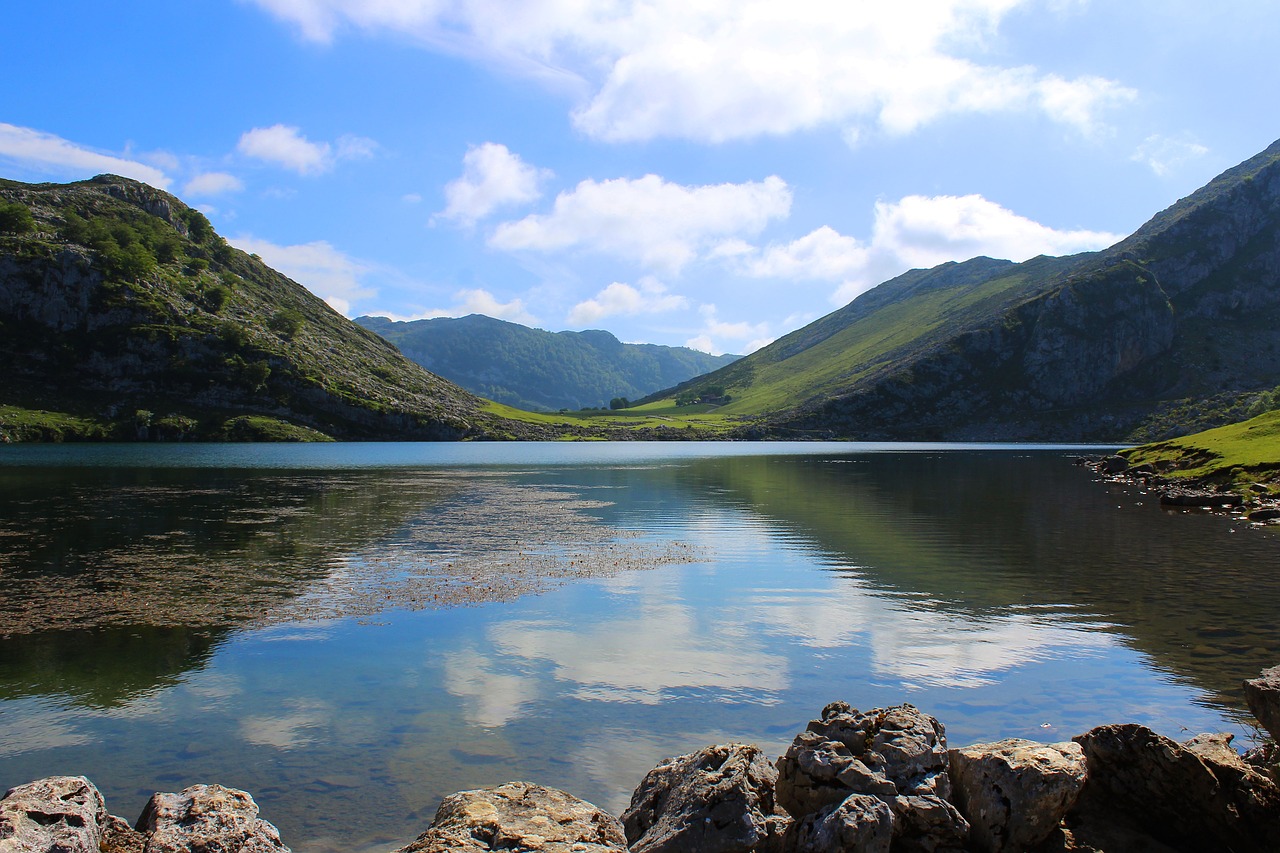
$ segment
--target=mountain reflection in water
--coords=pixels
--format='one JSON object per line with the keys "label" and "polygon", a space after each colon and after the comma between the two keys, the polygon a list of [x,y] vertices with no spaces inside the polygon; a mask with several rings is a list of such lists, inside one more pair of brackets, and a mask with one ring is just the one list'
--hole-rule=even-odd
{"label": "mountain reflection in water", "polygon": [[724,740],[754,741],[776,754],[826,702],[841,698],[863,708],[909,701],[942,719],[954,744],[1012,736],[1058,741],[1103,722],[1139,721],[1178,738],[1182,727],[1243,732],[1239,680],[1280,661],[1280,538],[1235,519],[1160,512],[1153,497],[1097,482],[1062,450],[913,450],[852,445],[567,448],[535,445],[494,449],[352,447],[360,465],[317,463],[314,450],[258,448],[221,466],[216,448],[193,450],[203,467],[155,466],[136,448],[117,464],[75,465],[75,448],[35,464],[0,456],[0,786],[55,773],[86,774],[102,787],[114,812],[132,817],[152,791],[212,780],[250,790],[295,850],[390,849],[420,833],[447,792],[522,778],[560,787],[619,812],[644,772],[665,757]]}

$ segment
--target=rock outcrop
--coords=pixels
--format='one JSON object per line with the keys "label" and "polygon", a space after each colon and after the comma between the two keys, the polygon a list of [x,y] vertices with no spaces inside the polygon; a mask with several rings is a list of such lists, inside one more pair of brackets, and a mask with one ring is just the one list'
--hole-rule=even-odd
{"label": "rock outcrop", "polygon": [[188,851],[240,853],[288,853],[289,849],[281,841],[276,827],[258,817],[258,806],[247,792],[218,785],[201,785],[189,786],[179,793],[155,793],[148,802],[135,827],[140,832],[147,836],[146,853],[184,853]]}
{"label": "rock outcrop", "polygon": [[50,850],[65,853],[98,853],[109,816],[102,796],[95,786],[84,777],[59,776],[39,780],[10,789],[0,801],[0,853],[45,853]]}
{"label": "rock outcrop", "polygon": [[541,851],[545,853],[617,853],[628,849],[621,822],[595,806],[561,791],[525,782],[512,782],[493,788],[460,792],[445,798],[428,830],[395,853],[445,853],[449,851]]}
{"label": "rock outcrop", "polygon": [[1258,678],[1244,681],[1243,686],[1246,700],[1250,710],[1274,740],[1280,740],[1280,666],[1265,669]]}
{"label": "rock outcrop", "polygon": [[1086,764],[1083,751],[1077,743],[1040,744],[1018,738],[950,750],[950,773],[957,806],[969,822],[974,847],[992,853],[1009,853],[1026,850],[1048,839],[1077,800],[1086,780]]}
{"label": "rock outcrop", "polygon": [[838,808],[852,795],[877,797],[889,808],[894,850],[908,851],[963,850],[970,826],[951,802],[945,729],[940,722],[909,704],[862,713],[840,701],[824,707],[821,718],[810,722],[779,760],[778,802],[801,824],[796,827],[797,838],[803,836],[812,851],[820,838],[849,838],[862,829],[878,837],[880,824],[862,799],[843,809]]}
{"label": "rock outcrop", "polygon": [[671,758],[650,771],[635,791],[628,809],[621,816],[631,853],[742,853],[777,850],[790,819],[777,805],[775,791],[778,773],[757,745],[728,744],[708,747],[697,752]]}
{"label": "rock outcrop", "polygon": [[1246,763],[1227,745],[1231,736],[1201,736],[1181,745],[1140,725],[1103,725],[1073,739],[1082,747],[1088,766],[1088,780],[1080,801],[1089,820],[1131,826],[1180,851],[1229,850],[1235,853],[1273,853],[1280,848],[1280,788],[1268,777]]}

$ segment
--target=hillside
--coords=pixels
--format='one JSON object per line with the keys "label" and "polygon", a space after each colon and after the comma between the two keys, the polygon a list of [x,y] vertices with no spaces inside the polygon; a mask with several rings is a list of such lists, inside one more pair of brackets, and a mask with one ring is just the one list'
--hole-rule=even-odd
{"label": "hillside", "polygon": [[739,434],[750,438],[811,436],[887,440],[1042,440],[1097,441],[1150,440],[1183,434],[1240,419],[1251,402],[1280,380],[1280,142],[1162,212],[1127,239],[1103,252],[1014,263],[981,258],[907,273],[867,292],[849,305],[723,369],[650,398],[696,395],[701,388],[722,385],[733,399],[720,412],[756,419]]}
{"label": "hillside", "polygon": [[739,356],[714,356],[691,349],[647,344],[624,344],[608,332],[597,330],[553,333],[477,314],[461,318],[437,318],[404,322],[366,315],[354,321],[396,344],[404,354],[423,367],[480,396],[515,407],[536,411],[605,407],[615,398],[637,399],[729,364]]}
{"label": "hillside", "polygon": [[120,439],[456,439],[506,433],[509,425],[482,411],[481,400],[412,363],[384,340],[347,320],[299,285],[228,244],[215,233],[201,213],[168,194],[132,180],[106,175],[78,183],[32,185],[0,180],[0,356],[6,368],[0,383],[0,438],[7,440]]}

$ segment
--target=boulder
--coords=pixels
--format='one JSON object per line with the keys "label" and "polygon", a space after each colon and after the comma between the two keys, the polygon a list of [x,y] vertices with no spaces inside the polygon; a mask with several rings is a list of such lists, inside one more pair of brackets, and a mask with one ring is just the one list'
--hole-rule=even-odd
{"label": "boulder", "polygon": [[1245,680],[1243,684],[1246,700],[1251,711],[1260,723],[1268,732],[1274,740],[1280,741],[1280,665],[1262,671],[1258,678]]}
{"label": "boulder", "polygon": [[778,802],[794,817],[800,817],[840,803],[852,793],[874,794],[886,797],[919,793],[933,794],[937,775],[947,773],[947,758],[944,727],[935,719],[908,704],[861,713],[841,701],[824,707],[821,719],[811,721],[805,731],[796,736],[786,753],[779,759]]}
{"label": "boulder", "polygon": [[149,800],[134,828],[147,836],[146,853],[288,853],[289,848],[282,843],[276,827],[258,817],[259,809],[251,796],[243,791],[218,785],[200,785],[189,786],[179,793],[156,793]]}
{"label": "boulder", "polygon": [[1047,840],[1077,801],[1086,779],[1086,764],[1082,748],[1075,743],[1042,744],[1020,739],[1009,739],[950,750],[950,777],[957,805],[971,826],[971,839],[977,848],[994,853],[1009,853],[1025,850]]}
{"label": "boulder", "polygon": [[797,853],[889,853],[893,837],[893,815],[888,805],[878,797],[867,794],[853,794],[838,804],[825,807],[796,824],[789,836],[788,850]]}
{"label": "boulder", "polygon": [[777,807],[775,791],[777,771],[755,745],[730,744],[707,747],[701,751],[669,759],[650,771],[635,791],[628,808],[621,817],[631,853],[675,853],[679,851],[714,853],[741,853],[776,849],[790,819]]}
{"label": "boulder", "polygon": [[1088,812],[1102,820],[1129,825],[1180,851],[1229,850],[1240,853],[1280,850],[1280,787],[1230,750],[1221,749],[1231,736],[1200,736],[1183,746],[1141,725],[1103,725],[1073,739],[1083,748],[1089,774],[1080,800]]}
{"label": "boulder", "polygon": [[889,797],[888,801],[893,817],[893,853],[960,853],[966,849],[970,834],[970,826],[964,817],[954,805],[942,797],[930,794]]}
{"label": "boulder", "polygon": [[562,791],[525,782],[511,782],[494,788],[459,792],[445,798],[427,831],[395,853],[458,853],[488,851],[538,850],[544,853],[625,853],[627,845],[621,822],[594,806]]}
{"label": "boulder", "polygon": [[102,795],[85,777],[56,776],[38,780],[10,789],[0,801],[0,853],[98,853],[103,835],[103,827],[109,818]]}

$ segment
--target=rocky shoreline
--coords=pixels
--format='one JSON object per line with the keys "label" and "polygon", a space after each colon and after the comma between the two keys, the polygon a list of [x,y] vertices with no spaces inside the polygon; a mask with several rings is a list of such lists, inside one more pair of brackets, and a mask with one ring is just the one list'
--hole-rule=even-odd
{"label": "rocky shoreline", "polygon": [[1113,455],[1098,457],[1080,457],[1075,463],[1088,468],[1107,481],[1132,486],[1158,494],[1161,506],[1201,510],[1243,516],[1246,520],[1256,523],[1268,523],[1280,520],[1280,488],[1270,483],[1251,483],[1243,494],[1223,484],[1193,479],[1172,477],[1150,464],[1132,465],[1124,456]]}
{"label": "rocky shoreline", "polygon": [[[828,705],[773,763],[754,745],[724,744],[668,759],[647,774],[620,819],[563,791],[520,781],[446,797],[427,831],[393,853],[520,851],[556,853],[1057,853],[1275,852],[1280,843],[1280,678],[1279,665],[1243,683],[1249,708],[1274,739],[1242,756],[1231,746],[1231,734],[1201,734],[1180,744],[1137,724],[1100,726],[1067,742],[1047,744],[1015,739],[948,750],[943,724],[910,704],[861,712],[840,701]],[[109,813],[99,790],[84,777],[50,777],[11,789],[0,801],[0,853],[289,853],[274,826],[259,817],[250,794],[218,785],[194,785],[178,793],[155,793],[133,825]]]}

